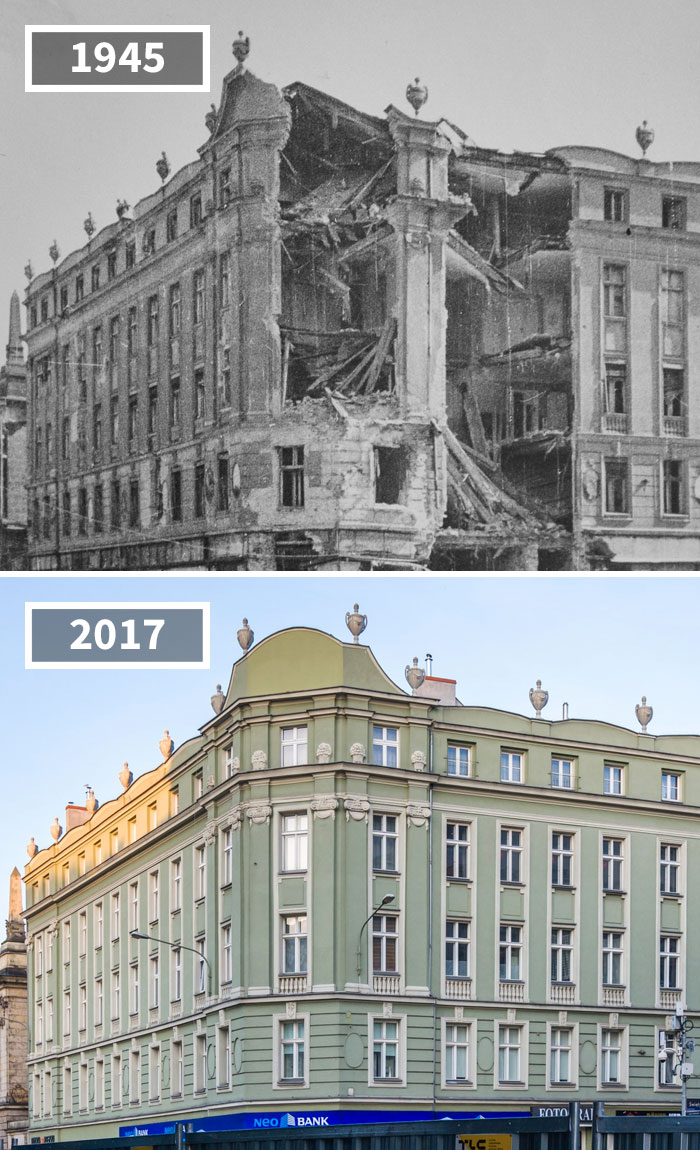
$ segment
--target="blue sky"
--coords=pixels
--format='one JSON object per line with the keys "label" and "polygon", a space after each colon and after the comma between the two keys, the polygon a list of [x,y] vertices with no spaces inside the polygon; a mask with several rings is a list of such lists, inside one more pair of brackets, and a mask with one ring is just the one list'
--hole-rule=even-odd
{"label": "blue sky", "polygon": [[[565,700],[573,717],[599,718],[638,730],[634,707],[644,693],[656,710],[649,733],[693,733],[699,730],[697,661],[700,639],[697,578],[626,576],[517,577],[471,576],[207,576],[139,577],[3,577],[0,592],[0,629],[3,657],[0,667],[0,727],[2,731],[4,796],[0,842],[0,920],[5,917],[6,877],[15,864],[23,869],[30,834],[42,846],[50,844],[49,826],[56,814],[62,822],[66,802],[82,802],[86,782],[103,801],[121,792],[117,774],[126,759],[136,775],[159,763],[158,741],[167,726],[178,746],[212,715],[209,699],[219,681],[226,685],[232,664],[240,653],[235,634],[246,614],[258,639],[292,625],[314,626],[350,640],[343,617],[357,599],[370,620],[363,637],[393,680],[404,686],[404,665],[430,651],[434,658],[434,675],[456,678],[461,701],[532,714],[527,692],[539,677],[551,694],[545,718],[559,718]],[[29,601],[207,601],[211,603],[211,669],[198,671],[24,670],[24,602]]]}

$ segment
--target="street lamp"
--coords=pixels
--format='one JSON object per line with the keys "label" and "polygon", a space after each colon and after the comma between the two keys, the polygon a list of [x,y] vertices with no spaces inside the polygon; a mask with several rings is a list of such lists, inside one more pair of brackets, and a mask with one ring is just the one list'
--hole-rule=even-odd
{"label": "street lamp", "polygon": [[206,965],[208,977],[208,993],[211,997],[211,985],[212,977],[210,964],[203,952],[194,947],[178,942],[174,942],[143,933],[136,930],[131,930],[129,936],[135,939],[140,939],[152,941],[165,945],[177,950],[186,949],[197,955]]}
{"label": "street lamp", "polygon": [[376,908],[373,909],[362,925],[359,935],[357,953],[357,979],[359,988],[361,976],[361,957],[362,935],[367,925],[376,913],[384,907],[395,900],[395,894],[386,894]]}
{"label": "street lamp", "polygon": [[[680,1000],[675,1003],[675,1012],[671,1019],[671,1031],[678,1036],[678,1046],[674,1046],[671,1056],[673,1060],[672,1071],[673,1076],[680,1070],[681,1082],[681,1114],[684,1118],[687,1114],[687,1079],[693,1075],[694,1071],[693,1064],[687,1061],[687,1054],[692,1053],[695,1047],[695,1043],[689,1032],[694,1028],[694,1022],[686,1017],[684,1004]],[[661,1033],[660,1038],[660,1048],[658,1054],[658,1061],[660,1065],[665,1064],[670,1056],[666,1044],[665,1034]]]}

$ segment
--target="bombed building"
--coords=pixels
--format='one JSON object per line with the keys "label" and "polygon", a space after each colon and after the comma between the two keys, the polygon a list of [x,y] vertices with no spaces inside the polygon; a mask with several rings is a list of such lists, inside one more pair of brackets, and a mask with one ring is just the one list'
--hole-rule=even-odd
{"label": "bombed building", "polygon": [[688,395],[695,355],[688,312],[700,224],[700,165],[657,165],[595,150],[566,148],[541,156],[481,149],[453,123],[419,116],[427,91],[416,81],[406,92],[415,112],[390,106],[381,118],[368,115],[299,82],[281,92],[246,70],[247,40],[233,44],[238,64],[224,80],[221,101],[205,116],[209,136],[195,161],[173,175],[164,153],[156,165],[163,186],[133,207],[120,200],[115,222],[97,232],[89,215],[86,246],[62,259],[54,243],[51,269],[31,279],[27,290],[30,403],[29,565],[37,570],[202,567],[226,569],[524,569],[700,565],[700,412],[692,412]]}

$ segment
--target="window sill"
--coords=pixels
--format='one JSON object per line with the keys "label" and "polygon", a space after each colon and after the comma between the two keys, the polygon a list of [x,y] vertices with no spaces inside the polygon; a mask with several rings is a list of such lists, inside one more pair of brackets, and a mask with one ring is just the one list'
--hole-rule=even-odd
{"label": "window sill", "polygon": [[178,1100],[182,1098],[183,1097],[182,1092],[177,1092],[175,1093],[171,1093],[171,1100]]}
{"label": "window sill", "polygon": [[290,1086],[300,1086],[305,1087],[307,1084],[303,1078],[294,1078],[292,1079],[279,1079],[276,1085],[285,1087]]}
{"label": "window sill", "polygon": [[472,1080],[462,1079],[445,1079],[445,1085],[451,1087],[472,1087],[474,1084]]}
{"label": "window sill", "polygon": [[621,889],[603,888],[602,893],[604,897],[608,895],[613,895],[622,897],[626,897],[627,892]]}
{"label": "window sill", "polygon": [[447,885],[454,883],[465,885],[471,885],[472,881],[470,878],[463,877],[457,876],[446,876],[446,881]]}
{"label": "window sill", "polygon": [[552,884],[552,891],[564,891],[575,892],[576,888],[575,886],[567,884]]}
{"label": "window sill", "polygon": [[376,875],[385,876],[396,877],[400,875],[400,871],[396,869],[373,869],[373,874]]}
{"label": "window sill", "polygon": [[518,1080],[498,1080],[498,1086],[507,1087],[519,1088],[524,1089],[526,1086],[525,1082]]}
{"label": "window sill", "polygon": [[404,1080],[398,1077],[387,1077],[382,1078],[374,1078],[372,1084],[379,1086],[388,1084],[395,1085],[404,1085]]}
{"label": "window sill", "polygon": [[526,884],[522,882],[517,882],[505,880],[500,880],[500,884],[502,888],[507,887],[507,888],[524,889]]}

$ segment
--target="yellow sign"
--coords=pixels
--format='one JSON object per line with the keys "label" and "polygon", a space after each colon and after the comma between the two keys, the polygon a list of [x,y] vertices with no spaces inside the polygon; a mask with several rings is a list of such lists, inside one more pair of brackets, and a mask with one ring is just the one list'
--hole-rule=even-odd
{"label": "yellow sign", "polygon": [[457,1136],[456,1150],[511,1150],[511,1144],[512,1136],[509,1134],[490,1134],[478,1135],[474,1134],[470,1135],[463,1134]]}

